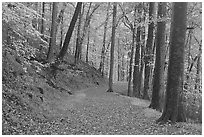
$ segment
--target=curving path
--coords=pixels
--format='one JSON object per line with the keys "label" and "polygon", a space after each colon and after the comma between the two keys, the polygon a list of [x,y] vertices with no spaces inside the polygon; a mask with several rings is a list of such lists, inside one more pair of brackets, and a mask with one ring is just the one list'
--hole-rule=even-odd
{"label": "curving path", "polygon": [[[174,125],[168,125],[170,124],[163,125],[159,125],[154,122],[162,114],[158,112],[148,108],[149,102],[142,100],[128,97],[120,95],[116,93],[107,93],[107,86],[102,87],[97,87],[81,90],[76,92],[75,95],[69,97],[65,100],[62,101],[61,109],[63,109],[64,115],[53,120],[48,121],[40,124],[39,129],[37,133],[33,132],[30,134],[96,134],[94,135],[102,134],[127,135],[129,134],[136,135],[140,134],[145,135],[156,134],[154,135],[165,134],[201,134],[201,125],[197,125],[188,123],[178,123]],[[115,91],[119,92],[119,90],[125,90],[124,83],[115,83],[114,86]]]}

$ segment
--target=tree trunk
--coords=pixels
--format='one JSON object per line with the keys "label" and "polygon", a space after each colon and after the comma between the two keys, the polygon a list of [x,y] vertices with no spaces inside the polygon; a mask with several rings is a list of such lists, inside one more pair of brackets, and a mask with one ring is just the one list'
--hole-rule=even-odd
{"label": "tree trunk", "polygon": [[90,34],[90,25],[89,27],[87,40],[87,44],[86,55],[86,63],[90,62],[89,61],[88,57],[89,53],[89,48]]}
{"label": "tree trunk", "polygon": [[[82,46],[85,36],[87,32],[87,30],[90,24],[92,16],[93,16],[93,14],[95,11],[100,5],[99,4],[95,5],[93,10],[91,12],[91,8],[92,2],[90,2],[88,11],[87,12],[86,17],[82,31],[82,34],[80,38],[79,45],[79,51],[78,52],[79,56],[78,54],[79,58],[77,59],[81,59],[82,53]],[[84,9],[83,10],[84,12]]]}
{"label": "tree trunk", "polygon": [[74,27],[76,23],[79,13],[81,10],[81,8],[82,2],[78,2],[75,10],[74,14],[70,23],[70,25],[65,38],[63,46],[57,58],[57,62],[60,61],[62,61],[67,51],[69,44],[72,34],[72,33],[74,29]]}
{"label": "tree trunk", "polygon": [[[81,47],[82,47],[83,41],[87,31],[88,26],[90,25],[91,17],[90,15],[89,15],[92,3],[93,2],[90,2],[88,11],[87,12],[86,17],[82,31],[82,35],[80,39],[80,44],[79,42],[80,46]],[[78,52],[81,54],[81,51]],[[83,17],[83,14],[82,15]],[[81,55],[80,56],[81,58]]]}
{"label": "tree trunk", "polygon": [[56,31],[57,23],[56,21],[57,17],[57,3],[55,2],[53,2],[52,17],[51,33],[50,37],[49,48],[47,58],[48,62],[52,62],[54,58],[56,42],[56,33],[57,29]]}
{"label": "tree trunk", "polygon": [[[141,46],[141,59],[140,66],[141,64],[140,71],[140,75],[139,79],[140,77],[139,84],[139,88],[141,92],[142,94],[143,92],[143,94],[142,98],[148,100],[149,100],[148,92],[144,92],[144,66],[145,68],[144,64],[145,48],[146,48],[145,43],[145,25],[143,25],[141,29],[142,34],[141,35],[141,43],[142,41]],[[143,22],[145,22],[146,18],[146,12],[147,11],[143,10]],[[145,4],[143,2],[143,9],[145,8]]]}
{"label": "tree trunk", "polygon": [[149,7],[149,17],[150,23],[148,27],[148,35],[146,47],[146,52],[144,57],[145,69],[144,87],[144,94],[147,94],[150,88],[150,76],[151,66],[153,59],[152,60],[153,56],[153,51],[152,53],[153,44],[154,24],[153,20],[154,18],[155,4],[154,2],[150,2]]}
{"label": "tree trunk", "polygon": [[[161,87],[164,86],[164,70],[165,52],[165,36],[166,22],[164,21],[157,23],[156,43],[156,58],[154,72],[153,85],[152,98],[151,103],[149,107],[157,110],[161,110],[161,107],[159,102],[160,98],[160,94],[162,91],[160,90],[164,89]],[[163,4],[161,1],[158,5],[158,19],[167,17],[166,16],[166,7],[167,3],[163,2]]]}
{"label": "tree trunk", "polygon": [[107,92],[113,92],[113,86],[112,88],[113,82],[113,75],[114,61],[114,53],[115,39],[116,22],[116,17],[117,7],[117,3],[114,3],[113,8],[113,17],[112,28],[112,32],[111,45],[110,60],[110,65],[109,80],[109,88]]}
{"label": "tree trunk", "polygon": [[148,100],[149,100],[149,97],[147,92],[144,92],[143,91],[143,79],[144,65],[144,59],[143,61],[145,47],[143,46],[145,45],[141,45],[141,58],[140,65],[140,69],[139,73],[140,71],[139,78],[139,87],[138,87],[140,91],[141,94],[143,92],[143,94],[142,98]]}
{"label": "tree trunk", "polygon": [[104,68],[105,54],[105,44],[106,46],[105,42],[106,44],[106,39],[107,27],[109,16],[110,3],[109,1],[107,10],[106,15],[106,21],[105,19],[104,29],[103,42],[101,54],[101,59],[99,69],[100,73],[101,71],[102,76],[104,76]]}
{"label": "tree trunk", "polygon": [[80,43],[81,39],[81,34],[80,36],[81,28],[82,16],[83,16],[80,10],[79,12],[79,14],[78,18],[79,18],[78,22],[77,35],[76,43],[75,58],[75,64],[77,64],[79,59],[80,59],[81,53],[81,48],[82,48]]}
{"label": "tree trunk", "polygon": [[42,16],[41,23],[41,34],[43,35],[42,38],[44,38],[44,22],[45,8],[45,2],[42,2],[42,11],[41,18]]}
{"label": "tree trunk", "polygon": [[60,43],[59,47],[60,51],[61,49],[63,45],[62,46],[63,42],[63,36],[64,22],[64,14],[66,6],[67,5],[63,3],[63,7],[60,12],[58,16],[58,17],[57,21],[58,19],[57,24],[58,22],[57,29],[59,24],[60,26]]}
{"label": "tree trunk", "polygon": [[135,44],[134,40],[135,36],[135,32],[133,29],[132,40],[131,51],[130,60],[129,65],[130,63],[129,67],[128,82],[128,94],[126,95],[130,96],[134,95],[133,94],[131,90],[131,86],[132,76],[132,69],[133,63],[134,49],[134,42]]}
{"label": "tree trunk", "polygon": [[[120,81],[121,78],[121,60],[120,59],[121,57],[120,57],[121,56],[121,52],[120,52],[120,37],[118,38],[118,81]],[[120,35],[119,35],[120,36]]]}
{"label": "tree trunk", "polygon": [[133,96],[136,97],[140,98],[141,96],[140,90],[139,87],[139,74],[140,58],[140,45],[141,47],[140,42],[140,38],[141,28],[140,25],[137,29],[136,45],[135,58],[134,70],[133,75]]}
{"label": "tree trunk", "polygon": [[196,78],[195,89],[201,89],[200,76],[201,78],[201,56],[202,50],[202,46],[200,43],[199,48],[199,53],[197,61],[197,65]]}
{"label": "tree trunk", "polygon": [[121,81],[122,81],[126,80],[124,79],[125,77],[125,64],[124,57],[124,53],[122,53],[121,57],[122,55],[121,59],[122,63],[121,64]]}
{"label": "tree trunk", "polygon": [[164,110],[161,117],[156,121],[163,123],[164,123],[168,121],[169,120],[173,123],[175,122],[186,121],[185,113],[182,102],[183,82],[184,70],[184,66],[185,46],[185,40],[187,25],[186,26],[187,16],[187,3],[185,2],[175,2],[177,3],[173,3],[173,7],[172,22],[171,27],[170,46],[169,57],[168,76],[167,81],[166,98]]}
{"label": "tree trunk", "polygon": [[63,20],[64,20],[62,16],[62,21],[60,27],[60,51],[61,49],[63,45],[62,46],[63,42],[63,32],[64,28],[63,24],[64,26]]}
{"label": "tree trunk", "polygon": [[[187,69],[189,70],[189,69],[191,65],[191,44],[192,38],[193,30],[190,29],[188,33],[188,36],[186,42],[186,47],[188,47],[187,55],[188,65]],[[189,77],[190,79],[190,73],[189,71],[186,75],[186,83],[187,85],[190,84]]]}
{"label": "tree trunk", "polygon": [[[39,31],[39,18],[40,17],[36,16],[36,30]],[[35,9],[38,14],[38,2],[35,2]]]}
{"label": "tree trunk", "polygon": [[[134,69],[133,76],[133,96],[136,97],[140,98],[141,96],[140,89],[138,88],[140,88],[139,84],[140,84],[139,80],[141,79],[139,78],[140,74],[139,71],[140,67],[140,51],[141,43],[140,45],[141,37],[141,26],[139,26],[137,27],[136,40],[136,44],[135,59]],[[142,4],[140,4],[138,8],[138,14],[142,14]],[[141,23],[141,17],[139,17],[139,18],[138,21],[139,19],[138,23]],[[136,11],[136,6],[135,9]]]}

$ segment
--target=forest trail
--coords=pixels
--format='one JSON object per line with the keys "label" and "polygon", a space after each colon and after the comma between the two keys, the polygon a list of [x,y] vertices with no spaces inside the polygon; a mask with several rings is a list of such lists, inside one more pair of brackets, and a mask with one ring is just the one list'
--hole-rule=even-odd
{"label": "forest trail", "polygon": [[150,102],[143,100],[129,97],[121,95],[117,92],[125,92],[127,83],[118,82],[120,83],[114,83],[114,88],[113,88],[116,92],[110,93],[106,92],[108,88],[107,86],[101,86],[85,89],[75,92],[75,94],[62,101],[61,107],[64,111],[63,116],[59,118],[54,120],[56,125],[59,121],[58,127],[58,131],[54,124],[48,129],[46,131],[47,134],[136,134],[149,134],[147,135],[154,134],[201,134],[201,125],[186,123],[178,123],[174,125],[169,124],[163,125],[156,124],[155,120],[157,120],[161,115],[161,113],[154,110],[147,108]]}

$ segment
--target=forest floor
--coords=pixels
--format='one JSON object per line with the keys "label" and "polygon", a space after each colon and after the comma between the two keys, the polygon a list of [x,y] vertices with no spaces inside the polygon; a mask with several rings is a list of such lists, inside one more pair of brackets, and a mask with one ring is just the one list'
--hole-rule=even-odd
{"label": "forest floor", "polygon": [[195,135],[202,135],[202,125],[200,124],[187,123],[165,124],[159,125],[154,121],[160,117],[161,113],[154,110],[148,108],[149,102],[144,100],[129,97],[119,94],[126,90],[125,83],[120,82],[114,84],[114,92],[110,93],[106,92],[108,88],[107,86],[97,86],[81,90],[74,92],[74,94],[62,99],[58,108],[58,111],[60,111],[60,115],[56,115],[49,119],[38,123],[33,124],[28,128],[24,129],[20,132],[16,132],[16,134],[56,134],[78,134],[76,135],[85,134],[93,134],[97,135],[100,134],[107,135],[105,134],[122,135],[167,135],[171,134],[188,135],[188,134]]}

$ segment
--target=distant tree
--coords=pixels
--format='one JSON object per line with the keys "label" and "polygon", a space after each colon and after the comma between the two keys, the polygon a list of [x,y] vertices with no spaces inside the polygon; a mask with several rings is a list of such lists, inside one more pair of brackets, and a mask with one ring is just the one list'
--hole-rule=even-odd
{"label": "distant tree", "polygon": [[56,31],[57,27],[57,21],[56,23],[57,15],[57,4],[59,3],[53,2],[52,17],[52,22],[51,29],[50,40],[48,53],[47,58],[48,62],[50,62],[55,58],[53,58],[54,56],[54,52],[56,51],[54,51],[56,44],[56,35],[57,29]]}
{"label": "distant tree", "polygon": [[[137,5],[136,3],[134,6],[134,17],[133,22],[132,24],[126,14],[125,10],[123,9],[121,5],[119,5],[123,13],[123,17],[124,17],[123,23],[126,27],[130,29],[132,33],[131,32],[132,36],[131,50],[132,51],[128,52],[129,58],[130,56],[130,61],[128,62],[127,60],[127,71],[128,69],[127,74],[128,87],[128,91],[127,95],[129,96],[133,96],[132,89],[131,91],[132,77],[133,61],[134,53],[135,43],[135,39],[136,33],[135,35],[136,25],[136,19],[137,21],[136,17]],[[126,44],[127,42],[127,36],[126,38]]]}
{"label": "distant tree", "polygon": [[103,77],[104,75],[104,68],[105,56],[105,52],[106,38],[107,28],[109,16],[110,3],[109,1],[108,6],[106,12],[106,17],[104,25],[103,41],[103,43],[101,53],[101,59],[100,63],[99,70],[101,73]]}
{"label": "distant tree", "polygon": [[[77,43],[78,42],[76,45],[75,58],[75,63],[77,63],[79,59],[81,59],[82,50],[82,46],[84,39],[84,38],[86,34],[91,21],[91,19],[93,15],[96,10],[100,5],[101,4],[96,4],[93,6],[93,10],[91,10],[92,4],[92,2],[90,2],[89,5],[88,10],[86,14],[85,20],[83,26],[82,25],[82,17],[84,12],[83,11],[79,17],[79,24],[78,28],[79,26],[78,33],[79,33],[77,39],[78,39]],[[79,28],[80,30],[82,26],[82,30],[79,31]],[[84,7],[83,10],[85,7],[85,3],[83,7]]]}
{"label": "distant tree", "polygon": [[167,82],[166,95],[166,99],[164,109],[162,116],[156,121],[159,122],[164,123],[168,121],[171,121],[172,123],[182,121],[186,121],[185,112],[183,106],[182,98],[183,86],[184,67],[185,45],[185,40],[187,25],[187,3],[185,2],[174,2],[173,5],[172,23],[171,25],[170,46],[169,56],[168,75]]}
{"label": "distant tree", "polygon": [[152,51],[153,45],[154,29],[154,24],[153,20],[154,18],[155,4],[154,2],[150,2],[149,5],[149,22],[150,20],[148,27],[148,34],[146,46],[146,52],[144,57],[145,69],[144,87],[144,95],[148,93],[150,86],[150,73],[151,67],[153,56],[152,57],[153,52]]}
{"label": "distant tree", "polygon": [[116,80],[120,81],[121,79],[121,50],[120,39],[120,35],[119,33],[118,42],[118,71],[117,69],[118,75],[118,79]]}
{"label": "distant tree", "polygon": [[[159,103],[160,97],[160,93],[162,92],[164,84],[164,70],[165,52],[165,37],[166,21],[159,21],[157,24],[156,42],[156,57],[154,71],[153,85],[152,98],[151,103],[149,107],[157,110],[161,110],[160,101]],[[164,19],[166,16],[166,9],[167,3],[163,2],[160,2],[158,5],[158,19]]]}
{"label": "distant tree", "polygon": [[[89,26],[92,18],[94,14],[94,13],[100,6],[100,4],[96,3],[93,5],[92,1],[91,3],[90,1],[89,6],[88,11],[87,11],[84,23],[82,31],[82,37],[81,35],[80,45],[82,46],[84,40],[84,36],[85,37]],[[93,8],[91,11],[92,6]]]}
{"label": "distant tree", "polygon": [[201,89],[201,84],[200,82],[201,78],[201,68],[202,68],[201,64],[201,60],[202,46],[201,42],[199,42],[196,38],[197,43],[198,41],[199,47],[199,52],[197,56],[197,65],[196,78],[195,89]]}
{"label": "distant tree", "polygon": [[[44,23],[45,11],[45,2],[42,2],[42,11],[41,18],[42,16],[41,23],[41,27],[40,31],[41,29],[41,34],[44,35],[44,29],[45,31],[44,27]],[[44,36],[43,37],[44,39]]]}
{"label": "distant tree", "polygon": [[112,30],[111,44],[110,59],[110,65],[109,80],[109,88],[107,92],[113,92],[113,86],[112,88],[113,84],[113,76],[114,60],[114,54],[115,38],[116,22],[116,16],[117,8],[117,4],[118,3],[114,2],[113,9],[113,15]]}
{"label": "distant tree", "polygon": [[89,57],[88,59],[89,55],[89,50],[90,36],[90,27],[89,25],[88,30],[87,43],[86,56],[86,63],[90,62],[89,61]]}
{"label": "distant tree", "polygon": [[67,51],[69,44],[72,34],[72,33],[74,29],[74,27],[76,23],[80,10],[81,10],[82,2],[78,2],[76,7],[75,10],[74,14],[70,23],[70,25],[65,38],[62,49],[60,51],[59,55],[57,57],[57,62],[58,62],[62,61]]}
{"label": "distant tree", "polygon": [[59,44],[60,48],[58,49],[62,49],[61,48],[63,45],[62,46],[63,42],[63,34],[64,30],[63,32],[64,28],[64,16],[66,5],[66,3],[63,3],[63,5],[62,10],[61,8],[59,15],[58,13],[58,17],[57,22],[59,26],[60,24],[60,29],[58,29],[58,26],[57,29],[58,30],[60,30],[60,46]]}

